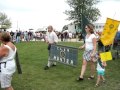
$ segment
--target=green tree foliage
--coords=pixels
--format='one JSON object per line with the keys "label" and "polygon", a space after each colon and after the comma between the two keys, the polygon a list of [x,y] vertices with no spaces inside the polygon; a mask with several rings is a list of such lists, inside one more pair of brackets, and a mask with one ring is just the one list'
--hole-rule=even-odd
{"label": "green tree foliage", "polygon": [[100,0],[68,0],[66,1],[71,8],[71,10],[66,10],[65,13],[67,15],[69,15],[68,20],[72,20],[79,21],[80,23],[81,19],[81,15],[83,14],[89,21],[93,22],[97,20],[100,15],[100,13],[99,9],[95,7],[96,4],[100,2]]}
{"label": "green tree foliage", "polygon": [[68,26],[66,25],[64,25],[62,29],[62,31],[68,30]]}
{"label": "green tree foliage", "polygon": [[0,25],[1,27],[0,28],[6,30],[4,29],[9,29],[11,27],[11,23],[10,19],[8,19],[7,15],[5,13],[1,13],[0,11]]}

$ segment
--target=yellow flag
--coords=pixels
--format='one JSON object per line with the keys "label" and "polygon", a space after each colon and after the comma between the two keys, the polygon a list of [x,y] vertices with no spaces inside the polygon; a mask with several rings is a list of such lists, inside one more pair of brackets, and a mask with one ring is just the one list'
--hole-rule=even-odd
{"label": "yellow flag", "polygon": [[107,61],[112,60],[112,55],[110,51],[108,52],[106,52],[100,53],[100,57],[102,61]]}
{"label": "yellow flag", "polygon": [[106,23],[104,27],[104,29],[100,38],[100,39],[102,42],[104,46],[106,46],[112,44],[114,40],[116,33],[118,29],[118,27],[120,23],[120,21],[115,20],[113,19],[107,18]]}

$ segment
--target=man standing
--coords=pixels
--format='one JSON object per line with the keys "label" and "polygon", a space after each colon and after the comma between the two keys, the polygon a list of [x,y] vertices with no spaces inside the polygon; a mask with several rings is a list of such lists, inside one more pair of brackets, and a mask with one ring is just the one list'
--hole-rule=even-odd
{"label": "man standing", "polygon": [[48,31],[46,39],[46,43],[48,43],[48,50],[49,54],[47,67],[46,65],[44,69],[47,70],[52,66],[56,66],[56,62],[50,61],[50,49],[52,44],[56,44],[58,42],[58,38],[56,34],[53,30],[53,28],[50,24],[48,27]]}

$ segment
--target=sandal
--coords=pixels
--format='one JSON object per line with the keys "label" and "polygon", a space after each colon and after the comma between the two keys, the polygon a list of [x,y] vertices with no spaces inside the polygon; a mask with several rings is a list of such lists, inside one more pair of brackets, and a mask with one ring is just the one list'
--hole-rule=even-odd
{"label": "sandal", "polygon": [[84,79],[79,77],[78,76],[77,81],[83,81]]}
{"label": "sandal", "polygon": [[88,80],[90,80],[94,79],[94,76],[90,76],[89,78],[88,76]]}
{"label": "sandal", "polygon": [[96,84],[95,87],[98,87],[99,85],[100,84]]}

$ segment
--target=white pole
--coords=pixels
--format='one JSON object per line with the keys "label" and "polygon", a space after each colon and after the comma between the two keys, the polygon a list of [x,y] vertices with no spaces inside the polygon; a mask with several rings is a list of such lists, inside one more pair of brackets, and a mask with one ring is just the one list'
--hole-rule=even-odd
{"label": "white pole", "polygon": [[18,20],[17,22],[17,31],[18,29]]}

